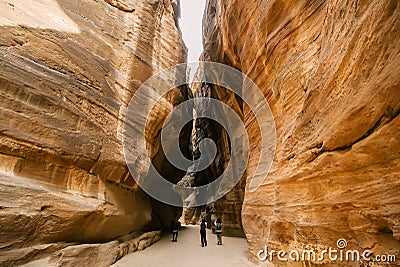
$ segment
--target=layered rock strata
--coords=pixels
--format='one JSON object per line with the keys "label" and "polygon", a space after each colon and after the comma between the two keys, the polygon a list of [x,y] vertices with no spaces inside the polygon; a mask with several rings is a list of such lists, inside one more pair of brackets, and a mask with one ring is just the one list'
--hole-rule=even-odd
{"label": "layered rock strata", "polygon": [[[123,153],[122,140],[123,125],[127,106],[136,89],[157,71],[186,61],[186,49],[177,26],[179,2],[167,0],[148,0],[134,1],[126,0],[84,1],[44,0],[24,1],[5,0],[0,2],[0,112],[2,119],[0,127],[0,158],[1,188],[0,227],[1,231],[0,248],[5,251],[54,242],[103,242],[145,228],[159,228],[169,224],[170,220],[180,216],[181,209],[167,207],[151,199],[139,189],[127,168]],[[191,92],[184,87],[174,89],[165,96],[163,105],[155,105],[146,134],[150,156],[157,168],[162,168],[175,183],[184,175],[165,163],[165,157],[157,146],[162,122],[174,106],[190,97]],[[191,128],[181,134],[183,152],[188,153]]]}
{"label": "layered rock strata", "polygon": [[[313,248],[320,251],[329,247],[336,248],[336,242],[340,237],[347,240],[347,249],[371,249],[374,255],[383,254],[400,255],[400,175],[400,141],[399,137],[400,85],[400,46],[398,41],[400,36],[400,7],[398,1],[345,1],[327,0],[299,1],[274,0],[270,1],[229,1],[209,0],[203,22],[204,30],[204,56],[206,60],[221,62],[241,70],[257,84],[271,107],[276,122],[277,148],[272,169],[268,170],[265,181],[255,192],[245,192],[242,214],[243,227],[249,243],[249,253],[251,261],[258,262],[256,253],[267,245],[269,249],[282,250]],[[260,153],[260,134],[257,129],[256,118],[244,107],[244,120],[253,146],[247,171],[249,180],[256,167]],[[281,262],[275,258],[271,264],[275,266],[303,266],[304,262]],[[359,266],[355,263],[333,262],[325,259],[326,266]]]}

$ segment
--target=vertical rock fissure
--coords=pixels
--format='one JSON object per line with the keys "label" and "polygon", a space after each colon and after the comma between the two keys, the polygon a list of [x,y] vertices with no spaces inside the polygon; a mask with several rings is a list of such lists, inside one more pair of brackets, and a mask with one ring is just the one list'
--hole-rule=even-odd
{"label": "vertical rock fissure", "polygon": [[[205,139],[211,139],[217,147],[217,153],[211,164],[204,170],[197,172],[195,166],[190,167],[187,173],[178,184],[185,187],[202,186],[208,184],[214,181],[222,175],[230,162],[230,139],[225,129],[217,122],[207,118],[194,118],[192,137],[192,156],[194,160],[200,158],[199,144]],[[241,219],[241,211],[243,203],[246,180],[244,175],[234,188],[224,196],[216,201],[200,207],[184,209],[184,221],[188,224],[196,224],[200,219],[204,218],[208,221],[208,225],[212,226],[214,221],[218,218],[222,219],[224,226],[224,235],[244,237]],[[233,108],[239,117],[243,119],[243,106],[240,98],[229,90],[212,84],[204,83],[193,83],[192,87],[194,98],[200,98],[194,102],[194,115],[205,114],[212,109],[207,100],[201,100],[202,97],[215,99],[224,103]],[[217,49],[216,43],[219,39],[218,32],[214,32],[219,29],[214,27],[213,31],[208,31],[209,28],[203,26],[203,52],[199,60],[212,61],[216,61],[209,55],[215,53],[213,49]],[[214,5],[212,1],[207,1],[203,18],[203,23],[207,24],[210,20],[220,20],[216,14],[219,8]],[[200,64],[195,72],[195,76],[201,75],[201,71],[202,65]],[[221,185],[217,190],[224,191],[224,185]],[[216,118],[225,114],[213,114]]]}
{"label": "vertical rock fissure", "polygon": [[[211,119],[200,117],[198,118],[193,117],[194,121],[192,135],[193,160],[200,158],[199,144],[205,139],[211,139],[217,147],[217,153],[211,164],[205,169],[199,172],[195,171],[196,167],[189,168],[188,172],[178,184],[182,186],[192,187],[195,186],[202,186],[211,183],[222,175],[230,160],[230,139],[225,129],[217,122]],[[245,177],[242,177],[233,189],[220,199],[206,205],[198,207],[185,209],[184,216],[184,220],[186,224],[196,224],[199,220],[204,218],[208,221],[208,225],[212,226],[214,221],[218,218],[222,219],[224,226],[224,235],[229,236],[244,236],[241,220],[241,210],[243,201],[245,182]],[[196,86],[194,98],[200,98],[195,103],[194,109],[197,115],[204,114],[212,108],[206,98],[213,98],[221,101],[222,97],[230,94],[234,96],[234,94],[226,89],[207,83],[203,83]],[[227,105],[232,105],[229,101],[237,101],[236,97],[229,97],[224,100],[228,99]],[[217,190],[224,191],[224,185],[221,185]],[[238,109],[237,113],[242,115],[242,110]],[[219,116],[224,115],[219,113],[215,116]],[[200,99],[204,96],[205,100]],[[207,157],[209,155],[202,155]]]}

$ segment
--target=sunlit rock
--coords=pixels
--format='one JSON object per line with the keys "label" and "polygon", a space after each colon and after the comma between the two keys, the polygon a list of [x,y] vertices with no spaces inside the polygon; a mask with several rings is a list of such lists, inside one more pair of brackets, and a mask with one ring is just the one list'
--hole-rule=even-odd
{"label": "sunlit rock", "polygon": [[[275,250],[301,248],[309,244],[318,247],[336,247],[336,240],[344,237],[348,242],[348,247],[360,250],[370,248],[376,254],[390,254],[399,255],[400,249],[400,185],[399,172],[400,146],[399,131],[400,89],[399,46],[400,9],[398,1],[277,1],[227,1],[211,0],[208,4],[204,22],[205,59],[225,63],[241,70],[251,78],[263,92],[274,114],[277,133],[277,149],[273,167],[260,188],[254,192],[245,191],[242,213],[242,222],[249,244],[251,260],[258,262],[256,253],[266,245]],[[258,163],[260,135],[254,116],[244,106],[244,119],[253,145],[247,172],[251,174]],[[302,263],[285,263],[274,260],[275,266],[303,266]],[[331,266],[341,266],[338,262]]]}

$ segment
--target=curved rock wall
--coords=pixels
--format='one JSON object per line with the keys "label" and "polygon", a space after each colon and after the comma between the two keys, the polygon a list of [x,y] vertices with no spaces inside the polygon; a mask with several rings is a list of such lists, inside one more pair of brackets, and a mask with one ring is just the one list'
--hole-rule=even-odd
{"label": "curved rock wall", "polygon": [[[48,242],[65,241],[92,242],[109,240],[117,236],[141,229],[158,217],[156,209],[152,211],[152,201],[137,186],[128,171],[122,151],[122,130],[126,107],[136,89],[156,71],[186,61],[186,48],[182,40],[180,31],[176,24],[179,10],[176,1],[164,0],[107,0],[103,1],[59,0],[44,0],[22,1],[6,0],[0,2],[0,112],[1,116],[0,133],[0,169],[1,177],[0,216],[1,234],[0,247],[10,249]],[[171,103],[167,109],[189,97],[189,91],[185,87],[175,89],[167,96]],[[160,120],[169,112],[156,105],[154,109]],[[148,130],[149,140],[157,140],[159,128]],[[189,133],[183,136],[184,145],[190,141]],[[180,214],[181,210],[173,210],[174,217]],[[154,147],[152,157],[159,152]],[[162,217],[169,223],[170,217]]]}
{"label": "curved rock wall", "polygon": [[[275,119],[277,135],[277,149],[273,166],[262,186],[252,193],[246,191],[242,212],[243,227],[249,243],[251,260],[257,261],[256,253],[266,245],[271,249],[300,249],[308,245],[319,250],[329,247],[335,248],[337,238],[346,238],[349,249],[371,249],[374,254],[389,254],[400,255],[400,164],[399,114],[400,108],[400,46],[398,41],[400,36],[400,7],[398,1],[338,1],[334,0],[292,1],[281,0],[261,1],[230,1],[208,0],[204,21],[204,59],[225,63],[240,69],[254,81],[263,92],[270,105]],[[253,146],[248,171],[249,175],[253,172],[259,155],[259,138],[254,117],[245,106],[244,118]],[[303,266],[302,263],[286,263],[273,260],[275,266]],[[339,262],[331,266],[340,266]]]}

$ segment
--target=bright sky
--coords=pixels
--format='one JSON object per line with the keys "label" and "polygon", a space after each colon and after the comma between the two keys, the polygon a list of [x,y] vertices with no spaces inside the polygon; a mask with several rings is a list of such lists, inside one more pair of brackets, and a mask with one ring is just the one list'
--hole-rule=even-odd
{"label": "bright sky", "polygon": [[179,23],[183,36],[185,43],[188,48],[188,62],[198,61],[200,55],[202,51],[202,20],[203,14],[205,7],[206,0],[180,0],[181,8],[181,18]]}

